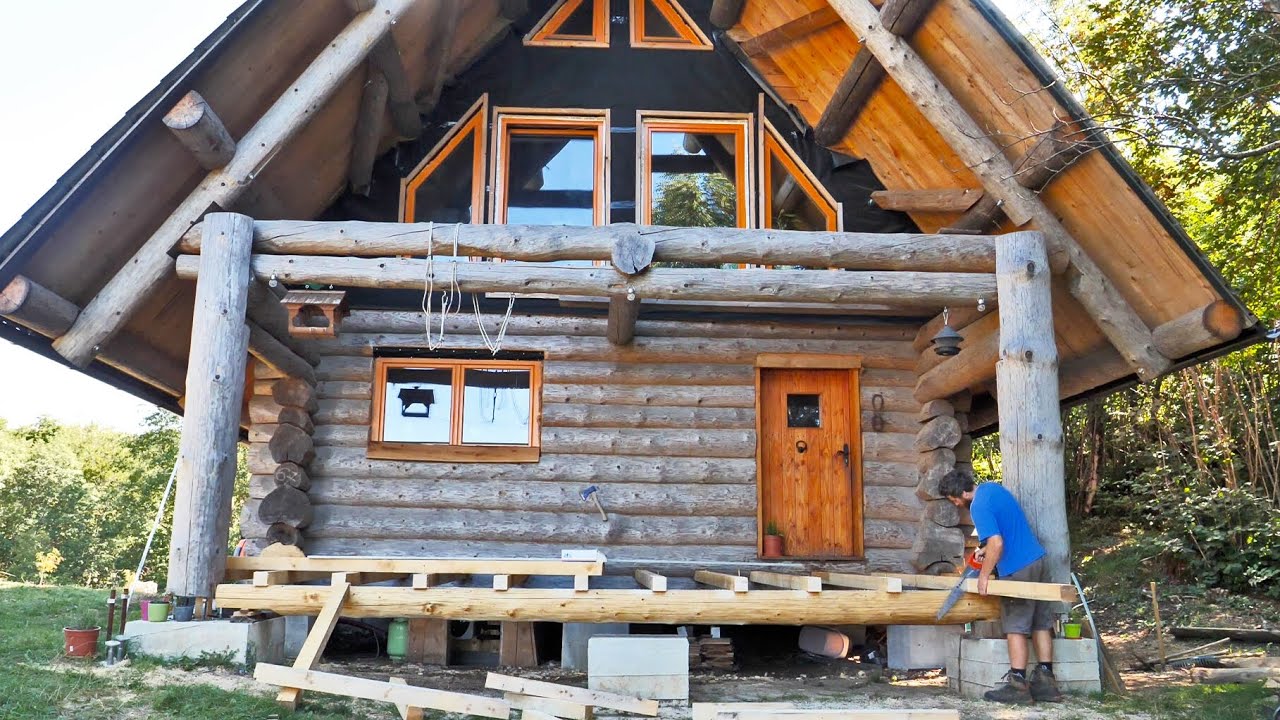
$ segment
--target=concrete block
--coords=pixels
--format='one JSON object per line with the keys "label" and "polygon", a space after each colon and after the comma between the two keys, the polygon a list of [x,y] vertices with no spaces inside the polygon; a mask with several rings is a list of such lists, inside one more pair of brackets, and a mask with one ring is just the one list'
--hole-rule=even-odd
{"label": "concrete block", "polygon": [[924,626],[890,625],[887,634],[888,658],[888,668],[906,670],[931,669],[940,669],[944,667],[948,654],[948,648],[963,632],[963,626]]}
{"label": "concrete block", "polygon": [[260,662],[282,663],[284,659],[285,633],[285,618],[278,617],[253,623],[232,623],[228,620],[177,623],[136,621],[128,623],[124,634],[129,654],[139,654],[170,660],[185,658],[194,660],[209,655],[223,656],[240,665],[247,666]]}
{"label": "concrete block", "polygon": [[586,671],[588,667],[588,640],[595,635],[627,635],[629,631],[629,623],[563,623],[561,665],[566,670]]}
{"label": "concrete block", "polygon": [[612,636],[598,635],[588,640],[588,687],[593,690],[617,693],[646,699],[669,700],[687,700],[689,696],[689,640],[675,635]]}
{"label": "concrete block", "polygon": [[[1002,639],[963,639],[953,645],[946,661],[946,669],[949,687],[967,697],[980,698],[985,692],[1002,684],[1009,669],[1007,643]],[[1101,691],[1100,675],[1095,640],[1067,640],[1058,638],[1054,642],[1054,673],[1062,691],[1074,693],[1092,693]],[[1028,667],[1032,669],[1037,661],[1032,647]]]}
{"label": "concrete block", "polygon": [[283,651],[284,657],[289,660],[296,659],[302,648],[314,622],[315,618],[311,616],[285,616],[284,642]]}

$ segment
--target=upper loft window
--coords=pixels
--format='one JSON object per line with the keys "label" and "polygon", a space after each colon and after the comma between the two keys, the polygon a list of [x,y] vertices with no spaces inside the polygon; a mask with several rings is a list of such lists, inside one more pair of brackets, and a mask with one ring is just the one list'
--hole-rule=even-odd
{"label": "upper loft window", "polygon": [[607,224],[608,200],[607,163],[608,111],[570,110],[556,113],[528,110],[513,111],[497,108],[494,135],[494,190],[492,222],[500,224],[529,224],[586,226]]}
{"label": "upper loft window", "polygon": [[837,231],[841,228],[840,206],[767,119],[763,119],[764,131],[762,135],[761,185],[763,189],[762,216],[762,227],[787,230],[816,231]]}
{"label": "upper loft window", "polygon": [[682,50],[712,50],[713,46],[708,38],[676,0],[630,0],[631,47]]}
{"label": "upper loft window", "polygon": [[462,118],[436,145],[402,183],[401,196],[402,222],[483,223],[484,179],[484,160],[486,144],[487,95],[475,103]]}
{"label": "upper loft window", "polygon": [[375,360],[373,423],[368,453],[369,458],[508,462],[537,461],[540,443],[539,424],[541,385],[541,363],[534,361],[489,360],[465,360],[446,358],[381,358]]}
{"label": "upper loft window", "polygon": [[752,134],[750,115],[721,114],[685,115],[640,113],[637,165],[637,193],[640,224],[698,227],[751,227],[752,220],[747,138]]}
{"label": "upper loft window", "polygon": [[608,0],[558,0],[547,13],[524,38],[524,44],[531,46],[572,47],[609,47]]}

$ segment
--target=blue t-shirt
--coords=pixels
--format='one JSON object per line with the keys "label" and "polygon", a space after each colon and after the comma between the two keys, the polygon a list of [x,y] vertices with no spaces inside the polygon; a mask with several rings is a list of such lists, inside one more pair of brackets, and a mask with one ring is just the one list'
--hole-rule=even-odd
{"label": "blue t-shirt", "polygon": [[1002,554],[997,564],[998,575],[1008,577],[1044,556],[1045,552],[1029,525],[1023,510],[1013,495],[1000,483],[988,482],[976,486],[970,512],[981,543],[994,535],[1000,535],[1004,544]]}

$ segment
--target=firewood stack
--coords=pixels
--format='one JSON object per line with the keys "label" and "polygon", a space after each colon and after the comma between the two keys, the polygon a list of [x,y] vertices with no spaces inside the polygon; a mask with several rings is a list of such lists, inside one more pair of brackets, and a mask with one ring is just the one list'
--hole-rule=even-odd
{"label": "firewood stack", "polygon": [[733,671],[736,661],[732,640],[727,638],[701,637],[703,638],[690,638],[689,666],[691,670],[698,669],[704,669],[714,671]]}
{"label": "firewood stack", "polygon": [[250,402],[250,416],[256,437],[269,437],[268,449],[275,466],[272,478],[274,486],[257,505],[258,520],[266,526],[266,542],[298,546],[302,545],[302,532],[313,520],[313,509],[307,494],[311,482],[307,469],[315,455],[312,435],[314,428],[312,414],[318,407],[314,385],[298,378],[282,377],[259,364],[257,371],[269,376],[265,382],[255,382],[255,395]]}
{"label": "firewood stack", "polygon": [[916,448],[921,454],[918,462],[919,478],[916,493],[926,506],[913,547],[913,564],[918,572],[941,574],[956,572],[961,568],[968,538],[973,527],[967,511],[957,507],[940,494],[939,485],[943,477],[956,468],[971,469],[972,440],[968,432],[968,394],[955,396],[949,400],[934,400],[923,404],[919,418],[921,425],[915,441]]}

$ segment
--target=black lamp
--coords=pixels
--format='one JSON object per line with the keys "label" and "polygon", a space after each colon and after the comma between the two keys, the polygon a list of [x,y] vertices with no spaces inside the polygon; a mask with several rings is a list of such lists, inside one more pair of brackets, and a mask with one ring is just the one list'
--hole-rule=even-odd
{"label": "black lamp", "polygon": [[949,308],[944,308],[943,313],[944,325],[932,339],[931,344],[936,354],[946,357],[958,355],[960,351],[959,346],[963,339],[961,335],[949,325]]}

